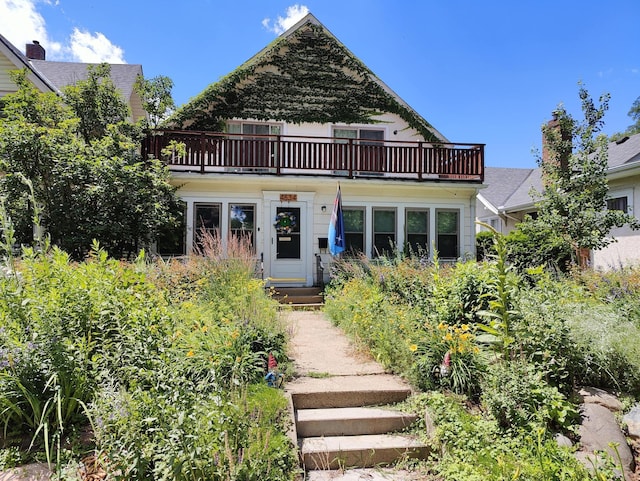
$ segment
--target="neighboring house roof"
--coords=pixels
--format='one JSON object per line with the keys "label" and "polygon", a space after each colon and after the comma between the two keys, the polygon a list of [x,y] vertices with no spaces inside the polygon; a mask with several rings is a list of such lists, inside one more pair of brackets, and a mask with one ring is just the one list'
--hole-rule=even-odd
{"label": "neighboring house roof", "polygon": [[609,143],[609,169],[612,170],[621,166],[628,166],[635,163],[640,163],[640,134],[636,134],[631,136],[626,136],[615,142]]}
{"label": "neighboring house roof", "polygon": [[[8,77],[8,70],[17,70],[26,68],[29,72],[29,78],[38,89],[43,92],[57,92],[58,90],[53,82],[52,82],[32,65],[30,61],[25,55],[3,36],[0,33],[0,85],[11,82]],[[8,92],[10,90],[0,87],[0,90]]]}
{"label": "neighboring house roof", "polygon": [[[542,173],[542,168],[530,169],[494,168],[487,167],[485,171],[485,183],[488,187],[479,194],[483,203],[496,212],[513,212],[533,208],[534,200],[531,196],[532,191],[542,192],[543,188]],[[636,134],[608,144],[608,167],[607,174],[609,178],[626,175],[632,170],[640,172],[640,134]]]}
{"label": "neighboring house roof", "polygon": [[293,123],[374,123],[376,115],[387,112],[397,114],[428,141],[447,142],[446,138],[401,99],[339,41],[313,16],[313,15],[308,14],[303,19],[234,71],[209,87],[175,112],[167,122],[167,126],[200,130],[221,130],[224,121],[232,118],[287,121]]}
{"label": "neighboring house roof", "polygon": [[[29,72],[29,78],[39,90],[45,92],[49,91],[59,93],[64,87],[86,79],[88,66],[100,64],[41,60],[29,58],[4,37],[0,34],[0,95],[14,91],[18,88],[9,80],[8,71],[26,68]],[[138,64],[110,64],[111,71],[110,76],[115,86],[120,92],[130,108],[134,121],[146,116],[140,97],[134,89],[135,81],[139,75],[143,75],[142,66]]]}
{"label": "neighboring house roof", "polygon": [[509,197],[513,195],[515,189],[524,183],[534,169],[510,168],[497,168],[487,167],[485,170],[484,183],[488,186],[480,192],[479,196],[485,205],[489,206],[500,207],[504,205]]}
{"label": "neighboring house roof", "polygon": [[[32,59],[30,61],[37,70],[41,72],[60,90],[65,86],[74,85],[76,82],[87,79],[88,66],[96,66],[100,64],[93,63],[64,62]],[[110,76],[114,85],[120,92],[131,109],[134,120],[145,116],[140,98],[134,88],[137,77],[143,75],[142,66],[138,64],[110,64]]]}
{"label": "neighboring house roof", "polygon": [[[65,86],[72,85],[81,80],[86,80],[87,76],[87,70],[89,66],[98,66],[99,64],[88,63],[66,62],[43,60],[30,60],[36,69],[41,72],[55,85],[60,89]],[[129,99],[134,92],[134,85],[138,75],[142,75],[142,66],[138,64],[110,64],[111,72],[111,78],[116,88],[121,92],[125,99]]]}

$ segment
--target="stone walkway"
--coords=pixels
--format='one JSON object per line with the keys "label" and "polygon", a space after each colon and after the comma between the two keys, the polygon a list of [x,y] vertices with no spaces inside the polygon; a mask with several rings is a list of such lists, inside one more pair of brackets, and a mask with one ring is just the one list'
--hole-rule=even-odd
{"label": "stone walkway", "polygon": [[[366,388],[379,389],[401,389],[409,387],[399,377],[386,373],[382,366],[355,348],[343,332],[332,324],[322,311],[300,311],[283,311],[282,315],[287,323],[291,334],[290,352],[289,356],[293,360],[296,373],[299,377],[286,383],[286,390],[291,393],[302,392],[310,388],[328,391],[357,390]],[[344,471],[313,471],[306,474],[308,481],[323,481],[327,480],[344,481],[417,481],[424,478],[417,473],[383,468],[373,469],[352,469]]]}

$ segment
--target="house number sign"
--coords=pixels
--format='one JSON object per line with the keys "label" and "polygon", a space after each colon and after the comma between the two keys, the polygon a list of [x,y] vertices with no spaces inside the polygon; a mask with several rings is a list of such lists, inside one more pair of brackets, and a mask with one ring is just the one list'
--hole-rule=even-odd
{"label": "house number sign", "polygon": [[297,201],[297,194],[280,194],[280,201],[282,202],[286,202]]}

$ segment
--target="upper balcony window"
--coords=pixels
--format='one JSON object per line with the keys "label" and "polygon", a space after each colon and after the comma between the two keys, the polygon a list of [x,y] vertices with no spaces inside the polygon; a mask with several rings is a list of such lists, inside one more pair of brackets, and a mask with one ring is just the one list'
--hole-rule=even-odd
{"label": "upper balcony window", "polygon": [[227,133],[236,134],[241,134],[250,136],[261,135],[279,135],[281,132],[281,125],[262,123],[236,122],[227,122]]}
{"label": "upper balcony window", "polygon": [[379,145],[380,141],[384,141],[384,130],[374,129],[359,129],[337,128],[337,127],[333,129],[333,137],[336,138],[335,142],[340,143],[345,143],[349,141],[345,139],[361,139],[359,144],[366,145]]}

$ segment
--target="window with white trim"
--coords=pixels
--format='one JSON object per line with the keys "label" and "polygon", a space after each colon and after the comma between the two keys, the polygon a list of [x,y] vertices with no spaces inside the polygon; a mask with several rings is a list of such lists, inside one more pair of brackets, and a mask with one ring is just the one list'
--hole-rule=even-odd
{"label": "window with white trim", "polygon": [[392,208],[373,208],[373,253],[372,257],[385,256],[391,256],[396,246],[396,210]]}
{"label": "window with white trim", "polygon": [[215,237],[219,234],[220,224],[221,203],[194,203],[194,247],[198,250],[202,250],[204,246],[203,243],[203,237]]}
{"label": "window with white trim", "polygon": [[455,259],[459,257],[459,233],[460,225],[459,221],[460,213],[458,209],[436,209],[436,247],[438,251],[438,257],[445,259]]}
{"label": "window with white trim", "polygon": [[358,207],[345,207],[343,210],[343,216],[345,236],[345,252],[351,255],[364,252],[365,246],[365,212],[364,208]]}
{"label": "window with white trim", "polygon": [[623,212],[627,214],[629,209],[628,202],[628,196],[621,196],[607,199],[607,210],[618,210]]}
{"label": "window with white trim", "polygon": [[412,208],[405,210],[405,243],[409,252],[415,254],[428,255],[429,251],[429,213],[428,209],[418,209]]}
{"label": "window with white trim", "polygon": [[241,239],[245,239],[249,242],[251,249],[255,251],[255,216],[256,208],[255,204],[239,204],[231,203],[229,206],[229,232],[231,236]]}

